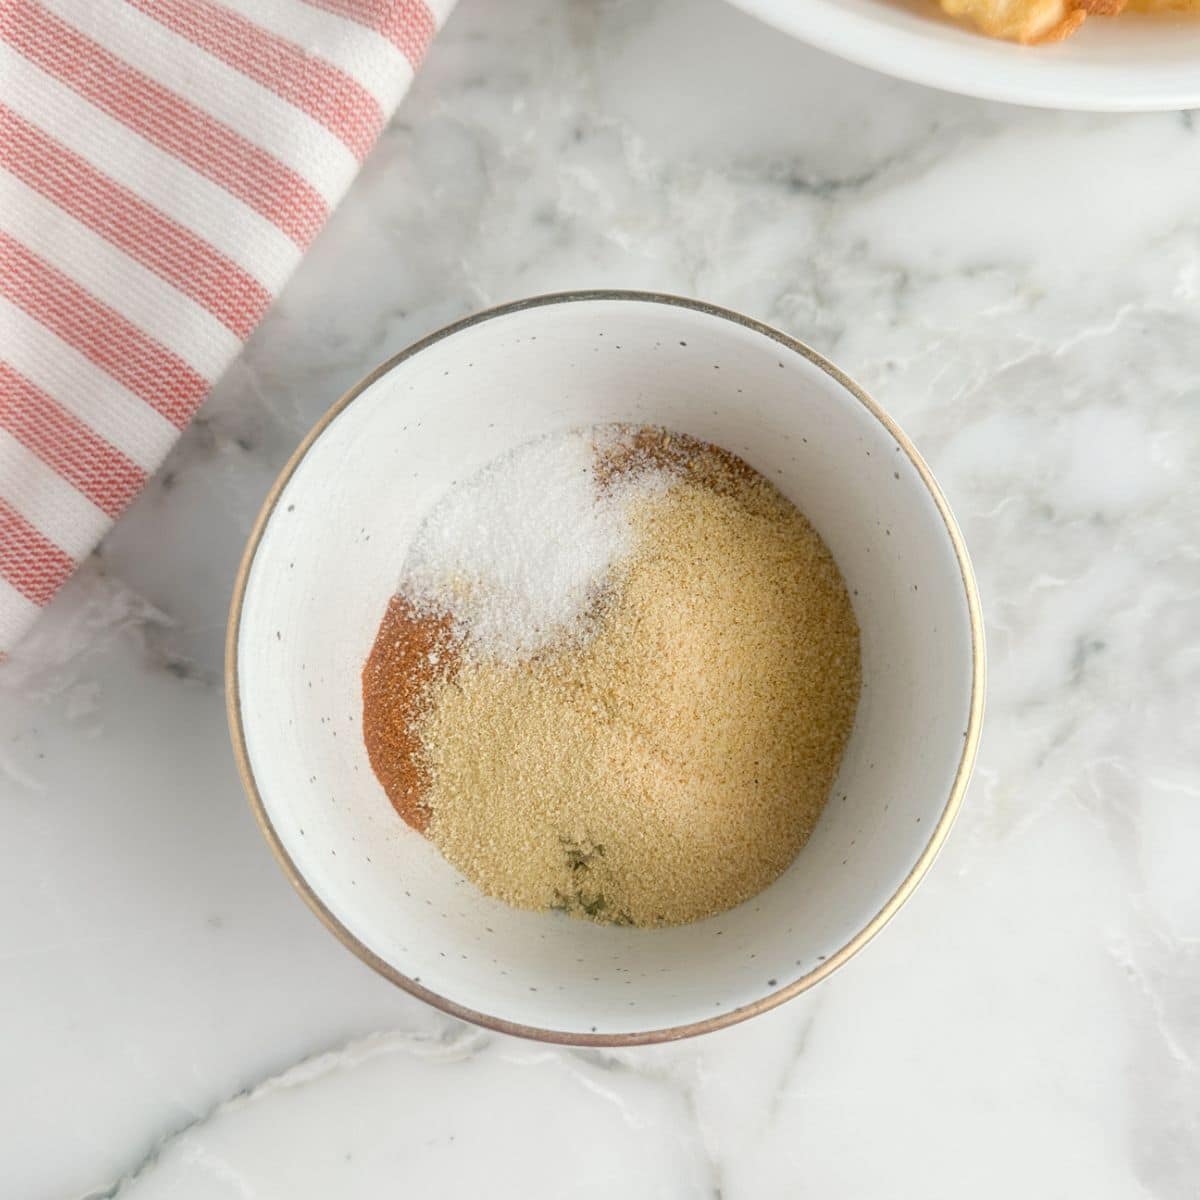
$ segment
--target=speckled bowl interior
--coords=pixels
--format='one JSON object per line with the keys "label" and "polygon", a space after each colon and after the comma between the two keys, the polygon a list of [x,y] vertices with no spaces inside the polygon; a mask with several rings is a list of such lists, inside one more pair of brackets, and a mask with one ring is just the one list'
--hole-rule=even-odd
{"label": "speckled bowl interior", "polygon": [[[417,345],[375,373],[315,430],[273,490],[248,549],[231,622],[228,683],[235,746],[263,828],[300,891],[348,946],[401,985],[463,1016],[517,1032],[568,1040],[638,1041],[700,1031],[761,1010],[820,978],[861,945],[898,905],[932,858],[953,817],[973,757],[982,697],[981,637],[970,571],[949,514],[923,464],[888,420],[830,365],[772,331],[706,306],[625,294],[592,294],[530,302],[476,317]],[[421,516],[449,485],[517,444],[556,428],[611,421],[651,422],[730,447],[779,484],[825,537],[851,588],[862,635],[864,685],[857,721],[828,806],[811,840],[788,871],[765,892],[737,909],[689,926],[660,930],[602,927],[556,914],[521,913],[482,895],[397,817],[372,773],[361,739],[360,671]]]}

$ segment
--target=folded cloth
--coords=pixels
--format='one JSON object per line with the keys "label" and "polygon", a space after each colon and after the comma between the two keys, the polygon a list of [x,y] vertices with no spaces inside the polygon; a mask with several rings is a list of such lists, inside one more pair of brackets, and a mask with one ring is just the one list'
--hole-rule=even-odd
{"label": "folded cloth", "polygon": [[0,0],[0,656],[6,653],[146,482],[259,320],[346,189],[400,98],[454,0]]}

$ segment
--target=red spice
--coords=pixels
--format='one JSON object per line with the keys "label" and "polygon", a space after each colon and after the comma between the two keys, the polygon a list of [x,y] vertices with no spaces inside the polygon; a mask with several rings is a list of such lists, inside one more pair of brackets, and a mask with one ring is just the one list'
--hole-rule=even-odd
{"label": "red spice", "polygon": [[363,735],[372,768],[397,812],[412,827],[423,834],[431,816],[424,799],[430,785],[417,727],[433,683],[451,676],[459,661],[449,615],[419,613],[401,594],[392,597],[362,672]]}
{"label": "red spice", "polygon": [[614,480],[649,469],[664,470],[721,494],[731,494],[741,486],[754,481],[757,474],[744,460],[729,451],[690,435],[673,432],[657,426],[640,426],[629,430],[615,442],[598,450],[594,474],[600,491],[604,492]]}

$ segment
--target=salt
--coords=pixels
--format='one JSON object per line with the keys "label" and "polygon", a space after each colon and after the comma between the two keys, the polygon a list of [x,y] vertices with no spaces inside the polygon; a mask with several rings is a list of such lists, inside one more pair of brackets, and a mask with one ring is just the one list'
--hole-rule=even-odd
{"label": "salt", "polygon": [[595,469],[598,446],[617,438],[619,427],[592,427],[551,433],[520,445],[451,488],[431,510],[416,534],[403,567],[400,589],[417,608],[453,613],[457,634],[468,637],[477,651],[503,658],[523,657],[560,638],[580,635],[612,567],[632,546],[629,506],[635,499],[661,492],[667,485],[662,472],[641,471],[599,488]]}

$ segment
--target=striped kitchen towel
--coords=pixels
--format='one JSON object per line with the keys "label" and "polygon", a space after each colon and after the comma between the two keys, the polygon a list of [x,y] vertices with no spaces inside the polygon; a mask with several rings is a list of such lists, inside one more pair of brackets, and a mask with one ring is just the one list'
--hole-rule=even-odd
{"label": "striped kitchen towel", "polygon": [[259,320],[346,189],[401,96],[454,0],[0,0],[0,657],[7,652],[145,483]]}

